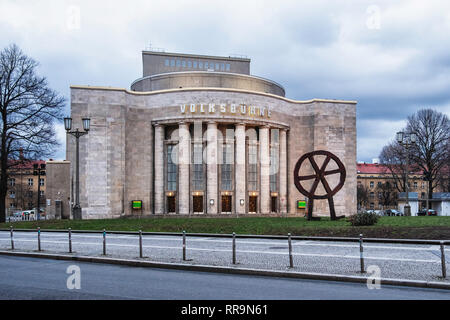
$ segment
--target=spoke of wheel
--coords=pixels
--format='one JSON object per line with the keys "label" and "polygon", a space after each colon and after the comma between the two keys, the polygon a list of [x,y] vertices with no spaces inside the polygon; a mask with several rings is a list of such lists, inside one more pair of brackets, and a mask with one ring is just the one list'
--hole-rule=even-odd
{"label": "spoke of wheel", "polygon": [[339,169],[334,169],[336,170],[325,171],[324,175],[328,175],[340,173],[342,171]]}
{"label": "spoke of wheel", "polygon": [[317,176],[315,173],[314,175],[302,176],[298,176],[298,180],[302,181],[305,180],[310,180],[316,178]]}

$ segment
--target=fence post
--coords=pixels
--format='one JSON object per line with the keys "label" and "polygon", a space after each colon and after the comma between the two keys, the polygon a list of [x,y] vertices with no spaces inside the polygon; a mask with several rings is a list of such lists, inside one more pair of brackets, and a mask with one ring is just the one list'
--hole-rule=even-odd
{"label": "fence post", "polygon": [[232,263],[235,264],[236,264],[236,247],[235,236],[235,232],[233,232],[232,237]]}
{"label": "fence post", "polygon": [[446,276],[446,262],[445,258],[444,243],[443,241],[440,242],[441,258],[442,276],[445,280]]}
{"label": "fence post", "polygon": [[37,230],[38,234],[38,251],[41,251],[41,247],[40,234],[41,230],[40,232],[40,227],[36,228],[39,230]]}
{"label": "fence post", "polygon": [[104,228],[103,233],[103,255],[106,255],[106,231]]}
{"label": "fence post", "polygon": [[186,233],[183,229],[183,261],[187,260],[186,259]]}
{"label": "fence post", "polygon": [[360,271],[361,273],[365,273],[364,263],[363,248],[363,234],[360,234],[360,240],[359,238],[360,248],[360,266],[361,270]]}
{"label": "fence post", "polygon": [[288,233],[288,238],[289,254],[289,258],[290,268],[293,268],[293,261],[292,250],[291,235],[292,234]]}
{"label": "fence post", "polygon": [[141,259],[143,256],[142,238],[142,230],[139,230],[139,255]]}
{"label": "fence post", "polygon": [[10,230],[11,242],[11,250],[14,250],[14,246],[13,233],[13,226],[10,226]]}
{"label": "fence post", "polygon": [[68,229],[69,246],[69,253],[72,253],[72,245],[71,232],[71,228]]}

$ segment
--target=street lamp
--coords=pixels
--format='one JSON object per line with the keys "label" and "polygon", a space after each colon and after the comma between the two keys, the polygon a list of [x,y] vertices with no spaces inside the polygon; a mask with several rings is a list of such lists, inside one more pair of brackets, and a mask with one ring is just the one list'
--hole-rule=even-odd
{"label": "street lamp", "polygon": [[90,118],[84,118],[82,119],[84,131],[80,131],[77,127],[75,131],[71,131],[72,125],[72,118],[66,117],[64,119],[64,123],[66,132],[76,138],[76,187],[75,200],[75,204],[72,208],[73,220],[82,220],[82,212],[79,199],[79,138],[84,135],[88,134],[90,127]]}
{"label": "street lamp", "polygon": [[410,216],[411,214],[411,208],[409,204],[409,188],[408,184],[409,170],[409,148],[415,144],[417,139],[417,137],[415,133],[411,132],[405,133],[401,131],[396,133],[396,138],[397,142],[401,145],[406,148],[406,171],[405,180],[406,200],[406,204],[404,208],[404,212],[405,216]]}
{"label": "street lamp", "polygon": [[37,220],[40,220],[40,201],[41,203],[40,194],[40,188],[41,184],[40,181],[40,177],[43,175],[45,175],[45,167],[46,167],[45,163],[42,163],[39,167],[38,163],[34,163],[33,166],[33,174],[34,176],[38,176],[38,186],[37,205]]}

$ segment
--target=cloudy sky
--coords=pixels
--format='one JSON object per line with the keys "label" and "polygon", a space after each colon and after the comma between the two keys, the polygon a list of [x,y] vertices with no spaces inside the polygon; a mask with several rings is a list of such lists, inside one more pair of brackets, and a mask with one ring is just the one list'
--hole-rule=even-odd
{"label": "cloudy sky", "polygon": [[[69,114],[70,84],[96,85],[129,88],[130,83],[142,75],[141,51],[150,48],[162,48],[169,52],[192,53],[223,56],[244,55],[252,59],[251,74],[271,79],[283,85],[288,98],[300,100],[315,98],[357,100],[358,161],[370,161],[378,156],[383,146],[394,138],[395,132],[403,128],[407,116],[422,108],[428,107],[450,115],[450,2],[427,0],[365,1],[361,0],[303,1],[228,0],[224,1],[204,0],[169,0],[87,1],[81,0],[59,1],[0,0],[0,49],[14,42],[28,55],[40,62],[39,73],[47,77],[49,84],[67,98],[67,114]],[[61,122],[56,130],[62,146],[53,158],[65,159],[65,134]]]}

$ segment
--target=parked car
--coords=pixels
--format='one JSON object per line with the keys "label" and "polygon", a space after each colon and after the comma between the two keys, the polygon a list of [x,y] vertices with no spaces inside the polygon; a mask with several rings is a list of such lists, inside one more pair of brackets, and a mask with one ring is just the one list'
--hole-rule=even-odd
{"label": "parked car", "polygon": [[417,212],[418,217],[419,216],[437,216],[437,211],[433,209],[422,209]]}
{"label": "parked car", "polygon": [[395,209],[388,209],[384,211],[384,215],[389,216],[401,216],[405,215],[401,212]]}
{"label": "parked car", "polygon": [[33,210],[26,210],[22,212],[22,219],[25,220],[35,220],[35,211]]}

